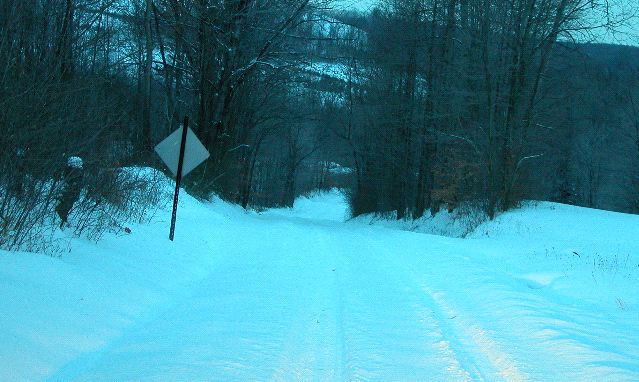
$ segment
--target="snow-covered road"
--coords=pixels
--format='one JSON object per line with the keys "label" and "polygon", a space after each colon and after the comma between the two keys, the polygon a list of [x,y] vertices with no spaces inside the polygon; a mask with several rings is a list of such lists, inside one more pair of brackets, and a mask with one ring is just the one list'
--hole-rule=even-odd
{"label": "snow-covered road", "polygon": [[[148,306],[108,336],[81,351],[66,351],[67,358],[52,362],[47,372],[18,374],[34,380],[70,381],[639,381],[639,328],[635,311],[616,311],[599,305],[596,299],[585,299],[562,292],[561,283],[566,274],[548,272],[531,274],[530,269],[497,253],[487,241],[452,239],[376,227],[273,213],[243,216],[239,223],[234,219],[210,233],[201,248],[209,248],[211,260],[203,271],[159,302]],[[12,380],[10,365],[0,363],[0,375]],[[153,279],[157,284],[174,277],[170,273]],[[191,211],[200,223],[208,211]],[[0,360],[11,361],[11,353],[0,350]],[[83,333],[88,338],[99,337],[93,328]],[[189,236],[176,244],[187,245],[195,236]],[[126,301],[127,288],[116,291]],[[188,252],[173,252],[171,256],[189,256]],[[50,335],[66,336],[53,327]],[[99,327],[98,309],[91,313]],[[26,357],[30,352],[14,344]],[[107,303],[102,312],[111,311]],[[135,271],[145,272],[143,265]]]}

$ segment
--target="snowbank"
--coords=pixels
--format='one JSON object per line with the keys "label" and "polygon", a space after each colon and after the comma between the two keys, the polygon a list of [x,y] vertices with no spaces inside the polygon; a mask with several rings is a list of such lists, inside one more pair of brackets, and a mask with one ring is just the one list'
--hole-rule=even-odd
{"label": "snowbank", "polygon": [[343,222],[349,217],[350,211],[346,197],[342,191],[338,189],[333,189],[326,192],[315,192],[305,196],[301,196],[295,200],[293,208],[272,209],[261,213],[266,216],[278,216],[294,218],[309,219],[339,222]]}
{"label": "snowbank", "polygon": [[466,242],[489,257],[489,261],[497,266],[510,269],[511,274],[532,288],[553,288],[577,298],[582,298],[626,310],[631,306],[639,308],[639,295],[627,291],[639,291],[639,239],[639,216],[548,202],[528,201],[520,208],[499,215],[492,221],[486,219],[480,210],[467,207],[463,214],[457,210],[450,213],[444,209],[434,216],[429,216],[416,220],[396,220],[367,214],[353,220],[358,223],[414,232],[456,238],[467,238]]}
{"label": "snowbank", "polygon": [[490,256],[520,269],[523,278],[530,280],[531,285],[549,286],[571,296],[590,301],[603,302],[609,306],[615,306],[621,310],[639,310],[639,261],[639,216],[547,202],[528,202],[520,209],[510,211],[500,215],[495,220],[483,223],[469,236],[470,242],[482,247]]}
{"label": "snowbank", "polygon": [[[98,244],[63,233],[56,240],[65,253],[58,258],[38,254],[0,252],[0,381],[254,380],[420,380],[451,381],[490,380],[602,380],[639,381],[639,260],[639,217],[547,203],[533,203],[482,224],[465,240],[378,227],[363,219],[345,222],[348,210],[343,194],[335,190],[299,198],[293,208],[251,213],[217,199],[204,203],[182,193],[175,242],[169,242],[170,203],[161,208],[148,224],[125,223],[130,232],[108,233]],[[457,233],[452,216],[443,211],[428,230]],[[164,192],[170,197],[172,182],[164,180]]]}
{"label": "snowbank", "polygon": [[[220,257],[227,255],[216,251],[216,245],[225,245],[225,235],[216,228],[227,225],[234,210],[230,205],[217,209],[201,203],[187,194],[182,192],[180,202],[175,243],[168,240],[170,213],[167,202],[148,224],[129,222],[123,223],[131,232],[108,233],[97,243],[76,237],[68,230],[57,232],[52,242],[59,258],[38,254],[0,251],[0,377],[1,381],[17,381],[40,380],[47,378],[83,354],[92,354],[115,342],[128,331],[158,317],[175,301],[186,297],[193,285],[207,275]],[[164,191],[172,190],[173,182],[164,177]],[[155,171],[148,170],[148,176],[159,176]]]}
{"label": "snowbank", "polygon": [[387,228],[448,237],[455,238],[461,238],[465,237],[475,230],[486,218],[484,214],[478,208],[468,205],[449,213],[445,208],[438,212],[435,216],[431,216],[428,211],[426,216],[416,220],[410,219],[405,219],[399,220],[375,214],[366,214],[353,219],[354,222],[379,226]]}
{"label": "snowbank", "polygon": [[633,240],[625,240],[632,237],[639,237],[639,215],[626,214],[548,202],[535,202],[531,201],[524,204],[522,208],[514,210],[498,215],[494,221],[489,221],[478,227],[470,237],[488,236],[494,238],[501,238],[516,237],[531,240],[540,240],[560,242],[574,240],[594,243],[598,242],[610,245],[611,240],[620,244],[633,244]]}

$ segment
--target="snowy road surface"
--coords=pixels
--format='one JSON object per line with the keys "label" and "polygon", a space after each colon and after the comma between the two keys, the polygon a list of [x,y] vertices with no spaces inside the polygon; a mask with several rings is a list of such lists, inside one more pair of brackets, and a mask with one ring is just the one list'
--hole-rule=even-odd
{"label": "snowy road surface", "polygon": [[[104,281],[97,290],[73,291],[87,299],[109,294],[89,310],[56,315],[41,327],[27,323],[14,330],[1,329],[0,340],[7,339],[0,353],[0,380],[99,381],[639,381],[639,325],[635,308],[620,309],[613,303],[607,305],[599,295],[576,294],[568,288],[566,272],[532,272],[517,261],[511,263],[486,240],[460,240],[326,220],[316,220],[285,214],[246,215],[227,219],[216,215],[212,226],[202,225],[212,212],[191,210],[184,212],[198,223],[179,231],[175,249],[167,257],[194,256],[186,277],[178,260],[164,260],[160,254],[150,255],[141,263],[130,261],[121,269],[122,281]],[[196,254],[178,250],[193,241],[202,241],[197,248],[211,252]],[[79,321],[80,329],[69,326],[59,330],[56,321]],[[86,267],[84,259],[67,259],[66,267]],[[170,245],[157,239],[142,251]],[[64,288],[52,298],[65,303]],[[168,289],[166,296],[154,296],[159,287]],[[67,284],[67,279],[53,282],[52,289]],[[153,267],[154,257],[170,265]],[[19,266],[2,257],[3,267]],[[68,343],[70,334],[85,345]],[[79,286],[96,280],[70,280]],[[45,304],[42,297],[34,296],[33,304]],[[44,341],[38,331],[45,331],[51,343]],[[56,345],[62,349],[58,356],[45,353],[56,351]],[[144,226],[133,231],[144,235]],[[138,302],[139,312],[129,306]],[[115,296],[102,290],[110,287]]]}

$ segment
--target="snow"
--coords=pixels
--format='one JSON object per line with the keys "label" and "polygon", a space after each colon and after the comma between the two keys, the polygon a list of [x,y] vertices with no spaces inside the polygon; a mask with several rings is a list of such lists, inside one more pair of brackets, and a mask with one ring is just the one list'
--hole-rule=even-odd
{"label": "snow", "polygon": [[639,217],[548,203],[532,203],[479,226],[463,240],[372,225],[363,220],[349,220],[344,196],[337,190],[298,198],[293,208],[250,213],[216,199],[205,204],[182,193],[175,242],[167,240],[170,209],[164,208],[149,224],[126,224],[132,234],[106,235],[98,244],[72,237],[62,237],[70,251],[54,258],[39,254],[0,252],[0,381],[243,381],[252,380],[309,381],[639,381],[639,244],[635,243],[639,227]]}
{"label": "snow", "polygon": [[72,156],[67,159],[67,166],[72,168],[81,169],[83,168],[83,161],[80,157],[74,156]]}
{"label": "snow", "polygon": [[331,174],[336,175],[344,175],[351,174],[355,172],[353,168],[343,166],[338,163],[332,162],[323,162],[322,164],[328,168],[328,172]]}
{"label": "snow", "polygon": [[351,68],[347,65],[341,63],[329,62],[316,62],[303,65],[301,69],[309,73],[322,77],[322,76],[327,77],[348,83],[349,78],[355,83],[361,82],[361,78],[355,73],[350,74]]}
{"label": "snow", "polygon": [[450,212],[443,205],[441,210],[433,216],[427,212],[424,217],[415,220],[409,219],[395,219],[394,213],[386,214],[389,216],[381,216],[377,214],[366,214],[353,219],[358,223],[374,225],[388,228],[455,238],[462,238],[467,236],[473,232],[479,225],[487,219],[479,207],[468,204],[462,204],[460,208]]}
{"label": "snow", "polygon": [[262,215],[267,216],[279,216],[291,219],[299,218],[319,221],[323,220],[337,222],[343,222],[349,218],[349,208],[346,206],[347,202],[345,195],[338,189],[335,188],[327,192],[315,192],[308,195],[299,197],[295,202],[293,208],[275,209],[264,212]]}

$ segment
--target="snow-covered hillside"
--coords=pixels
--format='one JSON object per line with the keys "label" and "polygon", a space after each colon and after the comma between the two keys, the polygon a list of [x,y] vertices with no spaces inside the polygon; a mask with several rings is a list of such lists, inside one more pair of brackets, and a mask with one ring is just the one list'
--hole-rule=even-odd
{"label": "snow-covered hillside", "polygon": [[363,12],[368,12],[378,4],[378,2],[374,0],[339,0],[334,2],[334,6],[338,9],[350,10],[354,11]]}
{"label": "snow-covered hillside", "polygon": [[37,254],[0,252],[0,381],[309,381],[639,381],[639,217],[547,203],[532,204],[483,224],[463,240],[381,227],[359,220],[344,222],[348,212],[343,196],[337,191],[299,199],[293,209],[249,213],[218,200],[205,204],[185,195],[181,202],[175,243],[167,240],[170,210],[162,210],[149,225],[130,224],[131,234],[108,236],[97,244],[69,237],[70,251],[57,258]]}

